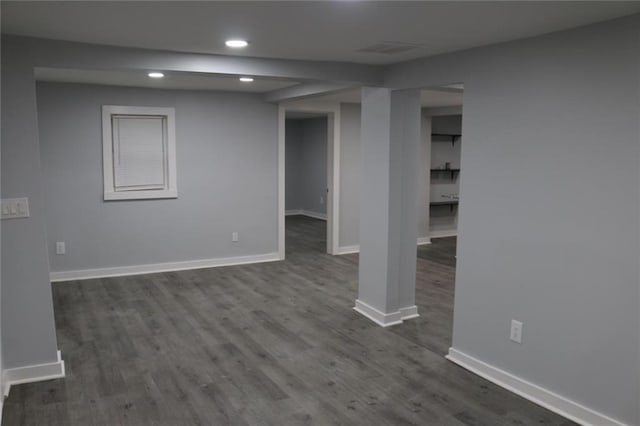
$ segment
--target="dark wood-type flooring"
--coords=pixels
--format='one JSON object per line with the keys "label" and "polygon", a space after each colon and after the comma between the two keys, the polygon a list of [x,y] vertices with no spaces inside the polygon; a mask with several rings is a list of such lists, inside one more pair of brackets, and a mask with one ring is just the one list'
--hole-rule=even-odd
{"label": "dark wood-type flooring", "polygon": [[352,310],[357,292],[357,255],[333,256],[325,254],[325,222],[298,216],[286,218],[287,261],[54,284],[53,291],[58,341],[68,370],[66,379],[15,386],[5,403],[3,425],[331,425],[570,425],[567,421],[472,374],[444,359],[451,340],[455,239],[440,239],[418,249],[417,303],[421,317],[390,328],[381,328]]}

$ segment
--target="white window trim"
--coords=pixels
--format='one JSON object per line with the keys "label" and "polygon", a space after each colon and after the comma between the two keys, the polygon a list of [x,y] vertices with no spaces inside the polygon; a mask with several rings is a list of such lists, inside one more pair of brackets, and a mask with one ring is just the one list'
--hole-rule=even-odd
{"label": "white window trim", "polygon": [[[103,157],[104,200],[162,199],[167,198],[177,198],[176,154],[175,141],[175,108],[102,105]],[[112,115],[166,116],[167,156],[167,188],[162,190],[142,190],[116,191],[114,179]]]}

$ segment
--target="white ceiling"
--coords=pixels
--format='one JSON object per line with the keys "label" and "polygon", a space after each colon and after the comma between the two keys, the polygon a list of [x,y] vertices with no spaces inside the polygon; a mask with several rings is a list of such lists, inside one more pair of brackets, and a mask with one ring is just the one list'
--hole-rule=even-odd
{"label": "white ceiling", "polygon": [[[177,51],[244,55],[248,56],[387,64],[415,58],[538,35],[640,12],[640,2],[588,1],[494,2],[351,1],[275,2],[266,1],[250,2],[242,1],[228,2],[152,1],[134,2],[86,1],[56,2],[2,1],[2,32],[7,33],[63,40]],[[418,44],[419,48],[393,55],[359,52],[357,50],[383,42],[398,42]],[[232,51],[223,45],[226,38],[246,38],[252,44],[242,51]]]}
{"label": "white ceiling", "polygon": [[[438,107],[463,106],[463,93],[458,91],[421,90],[421,105],[424,107]],[[319,101],[347,103],[361,103],[361,91],[357,89],[314,98],[314,100]]]}
{"label": "white ceiling", "polygon": [[251,83],[240,82],[237,76],[228,76],[217,74],[204,74],[180,72],[164,72],[165,77],[160,79],[153,79],[148,77],[146,72],[136,71],[88,70],[49,68],[36,68],[35,73],[36,80],[43,81],[110,85],[170,89],[201,90],[231,91],[261,93],[299,84],[295,81],[257,78]]}

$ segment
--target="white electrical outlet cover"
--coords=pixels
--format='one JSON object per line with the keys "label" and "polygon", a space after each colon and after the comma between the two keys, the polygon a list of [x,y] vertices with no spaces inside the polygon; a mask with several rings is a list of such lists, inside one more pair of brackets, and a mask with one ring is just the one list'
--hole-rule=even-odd
{"label": "white electrical outlet cover", "polygon": [[65,254],[66,254],[66,246],[65,242],[56,242],[56,254],[60,255]]}
{"label": "white electrical outlet cover", "polygon": [[510,340],[511,340],[518,343],[522,343],[522,335],[523,323],[519,321],[513,320],[512,319],[511,325],[510,336]]}

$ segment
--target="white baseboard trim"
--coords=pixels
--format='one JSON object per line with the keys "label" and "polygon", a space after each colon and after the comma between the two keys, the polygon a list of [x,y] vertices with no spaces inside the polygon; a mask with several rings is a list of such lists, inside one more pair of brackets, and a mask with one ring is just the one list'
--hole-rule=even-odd
{"label": "white baseboard trim", "polygon": [[305,216],[322,220],[327,220],[327,215],[323,213],[313,212],[314,211],[303,210],[301,214]]}
{"label": "white baseboard trim", "polygon": [[307,210],[300,209],[296,210],[289,210],[285,211],[285,216],[300,215],[301,215],[322,220],[327,220],[327,214],[315,212]]}
{"label": "white baseboard trim", "polygon": [[400,324],[405,320],[418,317],[417,306],[413,306],[399,309],[398,311],[390,313],[384,313],[362,301],[357,299],[355,302],[354,310],[371,320],[382,327],[388,327],[394,325]]}
{"label": "white baseboard trim", "polygon": [[[2,389],[0,389],[1,393],[2,392],[0,400],[4,401],[4,398],[8,396],[10,388],[10,385],[7,379],[7,370],[3,369],[1,375],[2,373]],[[1,416],[0,419],[1,421]]]}
{"label": "white baseboard trim", "polygon": [[33,365],[4,370],[4,384],[3,395],[4,397],[8,396],[11,386],[21,384],[63,378],[65,377],[65,365],[62,359],[60,350],[57,353],[58,361],[52,363]]}
{"label": "white baseboard trim", "polygon": [[534,384],[455,349],[451,347],[446,358],[450,361],[524,398],[579,424],[586,426],[627,426],[625,424],[546,389]]}
{"label": "white baseboard trim", "polygon": [[2,422],[2,416],[4,401],[7,396],[8,396],[10,387],[6,380],[6,370],[2,369],[0,373],[2,377],[0,381],[1,381],[0,396],[0,426],[1,426]]}
{"label": "white baseboard trim", "polygon": [[419,237],[417,240],[417,245],[422,245],[431,244],[431,237]]}
{"label": "white baseboard trim", "polygon": [[359,253],[360,249],[360,245],[353,245],[349,246],[343,246],[339,247],[337,253],[335,254],[341,255],[348,254]]}
{"label": "white baseboard trim", "polygon": [[452,237],[457,236],[457,229],[453,229],[445,230],[447,229],[443,230],[433,230],[429,231],[429,237],[432,238],[439,238]]}
{"label": "white baseboard trim", "polygon": [[368,318],[377,324],[383,327],[388,327],[394,325],[401,324],[402,322],[401,312],[399,311],[394,312],[390,313],[384,313],[359,300],[355,300],[355,305],[353,309],[364,316]]}
{"label": "white baseboard trim", "polygon": [[[343,246],[339,247],[337,253],[338,255],[358,253],[360,252],[360,246],[358,245],[351,245],[349,246]],[[429,237],[419,237],[417,240],[417,246],[422,245],[431,244],[431,238]]]}
{"label": "white baseboard trim", "polygon": [[227,266],[255,263],[269,262],[281,260],[278,253],[267,253],[267,254],[222,258],[175,262],[126,266],[92,269],[50,272],[50,281],[55,282],[79,280],[124,276],[177,271]]}
{"label": "white baseboard trim", "polygon": [[401,314],[401,319],[404,321],[415,318],[419,317],[418,310],[417,306],[416,305],[408,307],[398,309]]}

